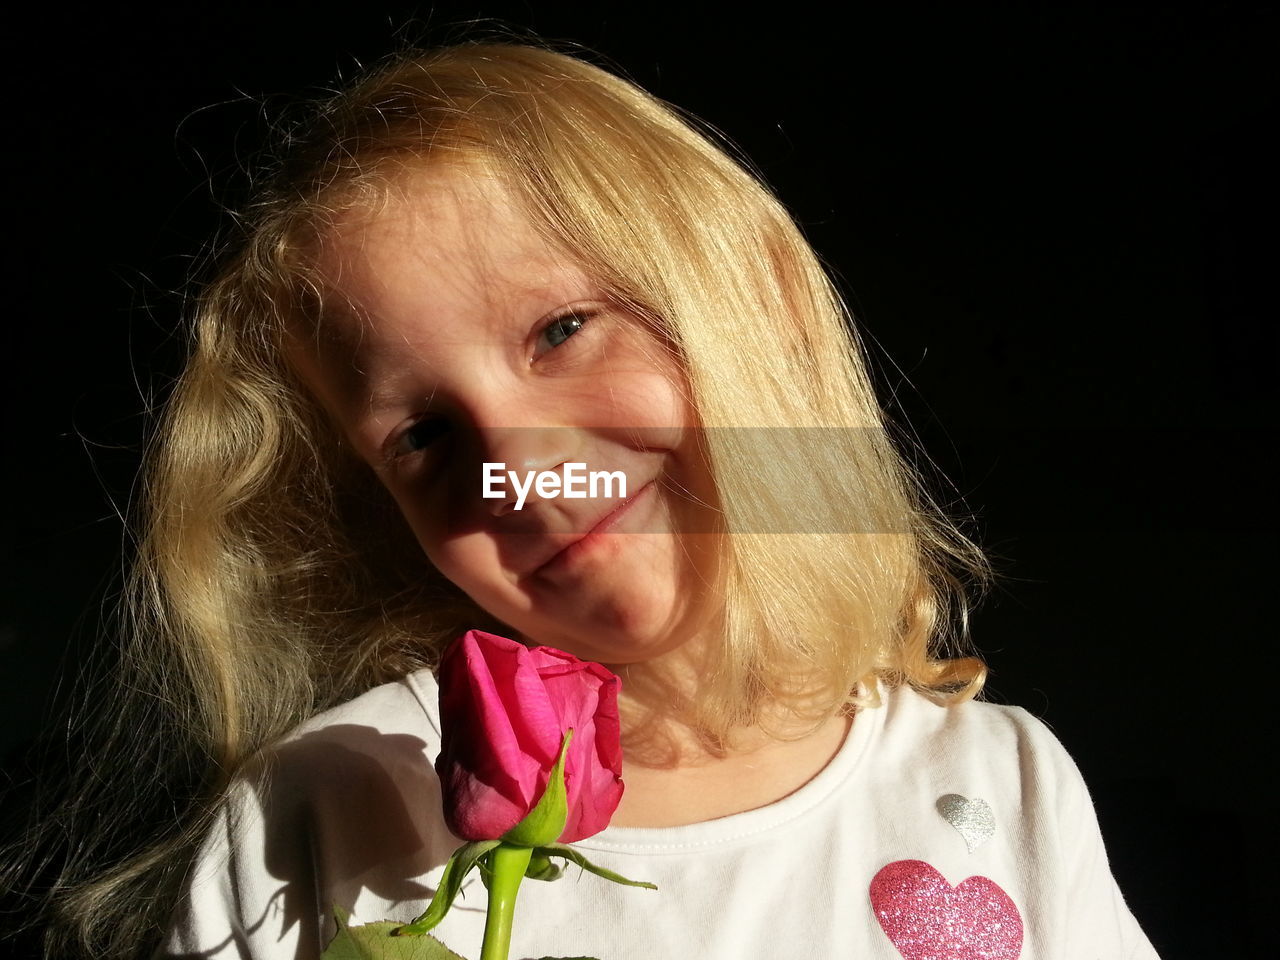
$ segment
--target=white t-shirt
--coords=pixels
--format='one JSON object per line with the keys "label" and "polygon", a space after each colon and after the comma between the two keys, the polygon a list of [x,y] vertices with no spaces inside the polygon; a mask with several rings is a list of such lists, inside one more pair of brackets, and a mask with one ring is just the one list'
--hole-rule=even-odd
{"label": "white t-shirt", "polygon": [[[1127,907],[1110,872],[1090,796],[1072,759],[1044,725],[1021,708],[974,702],[941,708],[907,687],[882,692],[883,706],[858,712],[845,742],[827,767],[798,791],[769,806],[702,823],[668,828],[613,827],[573,845],[599,866],[658,885],[656,891],[617,885],[568,865],[559,881],[523,881],[516,908],[510,959],[590,956],[606,960],[884,958],[888,960],[1145,960],[1157,956]],[[460,843],[444,825],[434,760],[439,751],[438,690],[430,671],[420,671],[312,718],[264,753],[267,786],[250,770],[237,781],[202,850],[160,956],[312,960],[333,935],[332,903],[351,911],[351,922],[410,921],[426,908],[449,856]],[[448,916],[432,933],[466,958],[480,956],[487,892],[473,871]]]}

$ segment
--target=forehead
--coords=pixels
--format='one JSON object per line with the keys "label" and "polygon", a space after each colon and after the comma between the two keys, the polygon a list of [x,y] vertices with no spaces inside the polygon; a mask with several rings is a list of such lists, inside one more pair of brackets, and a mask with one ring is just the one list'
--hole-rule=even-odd
{"label": "forehead", "polygon": [[528,335],[527,323],[572,300],[600,295],[578,263],[539,233],[514,192],[477,165],[407,171],[379,202],[353,206],[342,213],[320,239],[316,262],[324,303],[318,322],[303,341],[292,341],[305,355],[293,355],[305,372],[318,373],[328,400],[350,401],[360,397],[385,366],[403,359],[407,346],[423,364],[445,344]]}
{"label": "forehead", "polygon": [[318,261],[322,283],[332,295],[325,300],[336,304],[336,315],[351,311],[366,317],[394,316],[411,307],[419,310],[432,304],[445,308],[462,299],[494,305],[541,292],[552,294],[560,286],[586,281],[582,269],[538,232],[516,195],[498,179],[477,166],[458,166],[408,172],[391,186],[383,203],[355,207],[342,215],[322,239]]}

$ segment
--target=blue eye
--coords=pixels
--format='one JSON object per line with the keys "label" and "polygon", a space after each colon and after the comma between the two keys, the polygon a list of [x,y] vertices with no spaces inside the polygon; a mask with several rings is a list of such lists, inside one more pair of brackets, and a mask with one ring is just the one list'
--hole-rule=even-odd
{"label": "blue eye", "polygon": [[558,347],[582,329],[591,318],[595,315],[593,311],[575,311],[563,315],[554,319],[543,328],[542,334],[550,345],[551,349]]}
{"label": "blue eye", "polygon": [[425,419],[419,421],[401,433],[396,441],[394,451],[395,455],[400,456],[410,454],[424,449],[431,445],[438,437],[448,430],[448,425],[444,420],[436,419]]}

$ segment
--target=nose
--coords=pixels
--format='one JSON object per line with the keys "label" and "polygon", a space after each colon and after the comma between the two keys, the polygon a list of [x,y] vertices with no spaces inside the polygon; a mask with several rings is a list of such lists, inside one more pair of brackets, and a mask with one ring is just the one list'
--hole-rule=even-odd
{"label": "nose", "polygon": [[[560,468],[569,461],[581,460],[581,438],[578,432],[568,427],[521,426],[517,427],[489,427],[480,430],[483,462],[502,464],[492,469],[502,478],[501,497],[484,500],[487,509],[493,516],[503,516],[519,508],[526,511],[542,500],[533,481],[539,473],[546,471],[561,473]],[[515,472],[524,493],[519,493],[508,472]]]}

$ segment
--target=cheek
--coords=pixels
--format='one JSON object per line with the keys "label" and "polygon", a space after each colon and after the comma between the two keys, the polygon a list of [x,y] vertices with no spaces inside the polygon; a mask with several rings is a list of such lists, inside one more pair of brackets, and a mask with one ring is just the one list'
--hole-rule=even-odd
{"label": "cheek", "polygon": [[423,552],[434,567],[449,579],[460,586],[459,578],[466,570],[466,551],[457,549],[458,538],[450,539],[444,524],[444,513],[408,495],[394,496],[403,518]]}
{"label": "cheek", "polygon": [[632,421],[628,425],[680,427],[688,422],[688,410],[685,398],[689,393],[687,378],[680,363],[666,347],[635,331],[622,335],[610,355],[606,373],[598,382],[598,403],[603,408],[612,408],[615,416]]}
{"label": "cheek", "polygon": [[480,605],[490,610],[506,596],[506,582],[499,565],[492,538],[476,533],[446,535],[431,526],[417,525],[413,530],[420,546],[433,566],[445,577],[466,593]]}
{"label": "cheek", "polygon": [[[652,371],[608,383],[608,400],[611,405],[613,428],[637,431],[635,438],[648,447],[655,449],[674,449],[682,445],[685,431],[696,423],[696,418],[685,399],[674,385],[659,373]],[[605,409],[604,404],[599,404],[597,409]]]}

